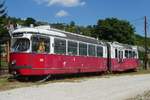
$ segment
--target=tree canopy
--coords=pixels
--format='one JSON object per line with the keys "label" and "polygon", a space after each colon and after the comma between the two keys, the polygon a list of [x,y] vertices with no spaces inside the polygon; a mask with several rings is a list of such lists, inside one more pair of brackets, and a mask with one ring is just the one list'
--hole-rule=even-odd
{"label": "tree canopy", "polygon": [[134,40],[135,34],[134,36],[135,31],[134,27],[127,21],[123,20],[120,20],[116,18],[107,18],[104,20],[98,20],[97,25],[93,28],[95,28],[95,36],[98,37],[98,38],[104,40],[102,39],[109,41],[117,41],[123,43],[134,44]]}
{"label": "tree canopy", "polygon": [[31,24],[35,26],[36,26],[36,20],[30,17],[29,17],[25,20],[24,25],[25,26],[30,26]]}
{"label": "tree canopy", "polygon": [[5,4],[4,0],[3,3],[1,0],[0,5],[0,35],[1,37],[4,36],[2,37],[6,36],[4,37],[8,36],[8,31],[5,26],[7,22],[8,21],[6,17],[7,15]]}
{"label": "tree canopy", "polygon": [[6,17],[7,15],[7,13],[5,5],[5,1],[0,1],[0,17]]}

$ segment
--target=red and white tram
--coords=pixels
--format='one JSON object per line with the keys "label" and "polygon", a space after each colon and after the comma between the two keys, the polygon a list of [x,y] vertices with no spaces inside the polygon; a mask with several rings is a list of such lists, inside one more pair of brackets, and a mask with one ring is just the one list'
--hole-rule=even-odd
{"label": "red and white tram", "polygon": [[10,72],[14,74],[17,74],[25,76],[38,75],[45,75],[73,73],[97,72],[112,71],[123,71],[131,69],[136,69],[138,66],[138,55],[137,48],[136,46],[132,46],[121,44],[115,42],[111,43],[102,42],[94,38],[89,37],[72,33],[63,31],[56,29],[50,28],[50,26],[37,26],[39,27],[29,28],[23,28],[17,29],[13,32],[11,41],[12,45],[10,57]]}
{"label": "red and white tram", "polygon": [[112,42],[114,43],[108,43],[108,50],[109,48],[108,56],[109,54],[108,59],[109,59],[108,62],[108,67],[110,71],[122,71],[131,70],[135,70],[137,69],[139,65],[138,54],[137,46],[133,46],[125,44],[123,44],[116,42]]}

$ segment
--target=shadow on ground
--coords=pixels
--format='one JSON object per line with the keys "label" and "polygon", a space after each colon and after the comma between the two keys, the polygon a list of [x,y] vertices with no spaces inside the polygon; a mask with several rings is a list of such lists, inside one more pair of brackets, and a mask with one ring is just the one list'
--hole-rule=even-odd
{"label": "shadow on ground", "polygon": [[129,70],[125,72],[103,72],[99,73],[101,72],[94,73],[96,72],[92,73],[85,73],[71,74],[65,74],[53,75],[49,76],[51,75],[36,76],[22,76],[12,77],[12,76],[8,78],[9,81],[13,81],[15,80],[21,82],[43,82],[52,81],[56,81],[67,80],[65,79],[70,80],[68,79],[75,80],[79,79],[88,78],[101,77],[107,75],[116,75],[129,74],[134,72],[133,70]]}

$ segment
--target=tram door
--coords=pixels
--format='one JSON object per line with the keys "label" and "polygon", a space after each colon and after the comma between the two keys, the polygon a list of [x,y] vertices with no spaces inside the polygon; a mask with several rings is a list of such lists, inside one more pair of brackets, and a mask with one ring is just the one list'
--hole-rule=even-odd
{"label": "tram door", "polygon": [[124,64],[124,55],[123,57],[124,53],[124,52],[122,48],[116,48],[115,51],[115,60],[116,58],[114,66],[114,70],[120,70],[118,71],[123,70]]}

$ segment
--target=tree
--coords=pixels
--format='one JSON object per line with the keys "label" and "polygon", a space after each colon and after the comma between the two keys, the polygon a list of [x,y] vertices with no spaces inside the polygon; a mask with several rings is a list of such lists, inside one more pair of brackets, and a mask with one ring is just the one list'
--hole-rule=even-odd
{"label": "tree", "polygon": [[5,2],[3,1],[4,2],[0,2],[0,37],[4,36],[8,36],[9,35],[5,33],[8,33],[8,31],[5,27],[7,23],[7,17],[6,19],[7,14],[6,11],[6,7],[4,6]]}
{"label": "tree", "polygon": [[30,26],[32,23],[35,27],[36,25],[36,20],[30,17],[29,17],[25,20],[24,25],[26,26]]}
{"label": "tree", "polygon": [[71,27],[74,27],[75,26],[75,22],[73,21],[71,21],[70,24]]}
{"label": "tree", "polygon": [[102,39],[110,41],[117,41],[123,43],[134,44],[134,34],[135,30],[133,26],[127,21],[123,20],[120,20],[116,18],[107,18],[104,20],[98,20],[97,24],[95,28],[95,32],[96,32],[95,36],[96,36],[100,39]]}
{"label": "tree", "polygon": [[78,26],[78,28],[80,32],[80,34],[88,36],[93,36],[91,35],[95,33],[93,33],[94,31],[92,25],[87,25],[89,26]]}
{"label": "tree", "polygon": [[80,33],[78,31],[78,27],[76,26],[74,21],[71,21],[70,24],[66,25],[65,29],[66,31],[76,33]]}
{"label": "tree", "polygon": [[0,17],[6,17],[7,15],[6,8],[5,5],[4,7],[5,3],[6,2],[2,1],[0,3]]}
{"label": "tree", "polygon": [[62,23],[53,23],[49,25],[53,28],[59,29],[62,30],[66,29],[65,28],[66,24]]}

